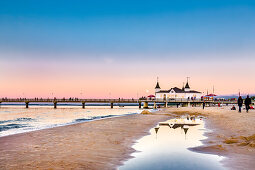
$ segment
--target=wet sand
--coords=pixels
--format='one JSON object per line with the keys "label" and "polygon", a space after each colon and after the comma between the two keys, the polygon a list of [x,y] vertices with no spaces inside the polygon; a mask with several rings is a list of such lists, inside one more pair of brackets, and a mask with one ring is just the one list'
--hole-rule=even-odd
{"label": "wet sand", "polygon": [[129,155],[135,150],[131,148],[136,139],[140,138],[148,133],[148,131],[160,121],[164,121],[170,118],[169,116],[160,115],[143,115],[139,114],[113,118],[111,118],[88,122],[72,125],[19,134],[3,137],[0,138],[0,169],[115,169],[131,156]]}
{"label": "wet sand", "polygon": [[201,115],[206,117],[206,127],[212,131],[205,134],[208,138],[203,141],[204,145],[200,147],[195,148],[191,148],[192,151],[213,154],[221,155],[227,157],[222,162],[224,166],[230,169],[254,169],[255,165],[255,110],[250,110],[248,114],[243,110],[241,114],[236,110],[230,110],[231,106],[227,107],[206,107],[204,111],[201,107],[193,107],[171,108],[163,109],[156,114],[181,115],[186,114]]}

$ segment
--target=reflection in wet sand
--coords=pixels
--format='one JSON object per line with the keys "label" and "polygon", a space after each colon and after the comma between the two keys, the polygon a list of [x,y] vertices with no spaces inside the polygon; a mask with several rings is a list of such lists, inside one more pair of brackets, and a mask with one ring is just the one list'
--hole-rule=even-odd
{"label": "reflection in wet sand", "polygon": [[169,126],[169,127],[174,129],[179,128],[183,129],[183,130],[185,134],[185,138],[186,140],[186,135],[190,126],[193,126],[200,125],[202,121],[202,117],[198,117],[192,116],[193,117],[187,116],[183,116],[185,117],[175,119],[171,119],[167,121],[163,122],[159,122],[159,125],[158,125],[154,128],[156,133],[157,134],[160,127],[161,126]]}
{"label": "reflection in wet sand", "polygon": [[134,147],[138,151],[142,151],[133,154],[134,158],[127,161],[118,169],[185,169],[224,169],[219,162],[223,158],[215,155],[204,154],[192,152],[187,148],[198,146],[202,144],[200,140],[205,139],[202,129],[204,129],[204,123],[202,119],[197,117],[192,119],[186,117],[178,119],[172,119],[168,121],[164,122],[160,122],[157,126],[150,131],[151,134],[142,138],[138,142]]}

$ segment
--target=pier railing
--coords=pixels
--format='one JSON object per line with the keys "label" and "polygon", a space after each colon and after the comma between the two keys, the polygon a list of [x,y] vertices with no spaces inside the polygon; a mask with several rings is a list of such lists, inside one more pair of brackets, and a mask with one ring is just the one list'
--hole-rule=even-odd
{"label": "pier railing", "polygon": [[117,99],[86,99],[70,98],[66,99],[64,98],[60,99],[56,98],[32,98],[2,98],[1,97],[0,102],[58,102],[75,103],[73,102],[81,103],[79,102],[92,103],[132,103],[147,102],[166,103],[164,102],[175,103],[184,103],[189,102],[194,103],[198,102],[198,103],[202,102],[211,103],[237,103],[237,101],[218,101],[212,100],[194,99],[170,99],[172,98],[164,99],[149,99],[151,98],[143,99],[125,99],[121,98]]}
{"label": "pier railing", "polygon": [[152,103],[154,104],[154,108],[157,108],[157,105],[165,105],[166,108],[168,104],[174,104],[178,106],[180,105],[185,106],[190,106],[192,103],[192,106],[200,105],[204,102],[208,105],[210,106],[218,104],[227,104],[225,105],[232,104],[237,104],[237,100],[229,101],[204,100],[202,99],[170,99],[172,98],[164,99],[145,98],[143,99],[125,99],[121,98],[117,99],[88,99],[68,98],[69,99],[61,98],[63,99],[51,98],[44,99],[42,98],[0,98],[0,105],[1,107],[1,103],[9,103],[13,102],[25,103],[27,109],[29,107],[29,103],[44,103],[42,102],[49,103],[53,103],[55,109],[56,107],[57,109],[57,104],[60,103],[80,103],[82,104],[82,108],[85,108],[86,104],[84,103],[109,103],[112,109],[114,105],[114,103],[122,103],[122,107],[123,106],[127,103],[137,103],[140,109],[142,107],[142,103],[144,108],[148,108],[148,104]]}
{"label": "pier railing", "polygon": [[1,102],[68,102],[88,102],[97,103],[95,102],[102,103],[102,102],[109,103],[126,103],[124,102],[131,103],[136,103],[140,100],[136,99],[80,99],[76,98],[68,99],[61,99],[53,98],[49,99],[51,98],[46,99],[38,98],[19,98],[15,99],[11,98],[2,98],[4,99],[0,99]]}

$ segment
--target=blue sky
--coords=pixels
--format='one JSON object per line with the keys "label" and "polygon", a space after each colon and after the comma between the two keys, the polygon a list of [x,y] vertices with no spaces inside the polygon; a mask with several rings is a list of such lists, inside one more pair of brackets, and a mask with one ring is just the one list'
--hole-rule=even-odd
{"label": "blue sky", "polygon": [[150,57],[154,58],[155,56],[165,58],[170,56],[174,57],[180,55],[187,58],[190,56],[204,56],[208,53],[218,54],[252,52],[255,44],[255,1],[218,0],[210,1],[202,0],[192,1],[188,0],[174,1],[131,1],[133,0],[125,1],[67,1],[63,0],[55,1],[50,0],[36,1],[10,1],[0,1],[0,50],[5,51],[29,52],[52,53],[56,57],[64,57],[60,54],[65,53],[87,54],[85,58],[84,55],[76,55],[86,59],[105,54],[117,57],[128,54],[131,56]]}

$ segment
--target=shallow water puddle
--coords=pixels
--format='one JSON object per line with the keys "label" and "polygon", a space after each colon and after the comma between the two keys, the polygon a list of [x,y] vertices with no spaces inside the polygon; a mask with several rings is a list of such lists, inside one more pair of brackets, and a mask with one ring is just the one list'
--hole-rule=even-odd
{"label": "shallow water puddle", "polygon": [[185,169],[209,169],[213,170],[218,169],[224,169],[219,161],[224,158],[216,155],[203,154],[190,151],[188,148],[202,145],[201,140],[207,138],[203,135],[204,131],[205,133],[204,122],[200,120],[199,125],[193,126],[176,126],[164,125],[160,125],[159,128],[154,128],[150,130],[150,135],[144,137],[139,140],[133,147],[139,152],[132,154],[133,158],[125,162],[123,166],[119,167],[120,170],[149,169],[153,170],[158,169],[176,169],[180,170]]}

